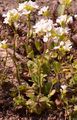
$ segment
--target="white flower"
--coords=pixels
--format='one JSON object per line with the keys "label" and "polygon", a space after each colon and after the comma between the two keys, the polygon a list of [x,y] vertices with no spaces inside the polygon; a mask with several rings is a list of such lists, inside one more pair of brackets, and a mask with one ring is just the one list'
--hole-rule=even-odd
{"label": "white flower", "polygon": [[58,46],[55,46],[54,49],[58,49],[62,47],[64,50],[69,51],[70,51],[70,50],[72,47],[72,42],[69,40],[65,41],[66,42],[62,41],[61,41]]}
{"label": "white flower", "polygon": [[8,40],[4,40],[0,42],[0,48],[3,48],[4,45],[6,45],[7,41]]}
{"label": "white flower", "polygon": [[51,30],[53,27],[53,21],[49,19],[44,20],[46,19],[42,19],[36,23],[33,27],[35,29],[35,33],[43,32],[47,32],[51,31]]}
{"label": "white flower", "polygon": [[67,86],[65,85],[61,85],[61,88],[64,90],[66,90]]}
{"label": "white flower", "polygon": [[77,20],[77,14],[76,14],[74,16]]}
{"label": "white flower", "polygon": [[47,32],[43,39],[44,42],[47,42],[48,41],[50,36],[51,36],[51,33],[49,32]]}
{"label": "white flower", "polygon": [[52,38],[52,41],[54,41],[54,43],[58,43],[59,37],[56,36]]}
{"label": "white flower", "polygon": [[63,47],[65,50],[70,51],[70,50],[72,47],[72,42],[69,40],[68,39],[65,43],[65,45]]}
{"label": "white flower", "polygon": [[68,15],[62,15],[60,16],[56,19],[56,23],[60,24],[61,26],[61,24],[66,22],[67,16]]}
{"label": "white flower", "polygon": [[21,14],[21,16],[23,15],[27,15],[31,13],[29,12],[31,11],[23,10]]}
{"label": "white flower", "polygon": [[3,17],[5,17],[4,22],[2,22],[10,25],[15,22],[19,19],[20,15],[16,9],[11,9],[13,10],[9,10],[6,15],[4,14],[3,13]]}
{"label": "white flower", "polygon": [[70,29],[68,27],[62,28],[64,27],[58,27],[53,29],[55,30],[55,31],[57,35],[61,35],[60,36],[64,34],[68,34]]}
{"label": "white flower", "polygon": [[59,16],[56,20],[56,23],[61,24],[59,25],[71,23],[73,22],[73,20],[72,16],[63,15]]}
{"label": "white flower", "polygon": [[37,6],[36,2],[32,2],[31,0],[28,2],[27,1],[27,5],[32,7],[36,9],[38,9],[38,4]]}
{"label": "white flower", "polygon": [[48,37],[44,36],[43,41],[46,42],[48,41]]}
{"label": "white flower", "polygon": [[49,7],[48,5],[47,7],[45,6],[43,7],[42,7],[38,13],[38,15],[42,15],[44,13],[48,11]]}
{"label": "white flower", "polygon": [[73,23],[73,17],[72,16],[68,16],[66,23],[66,24],[71,23]]}
{"label": "white flower", "polygon": [[64,45],[64,41],[61,41],[58,46],[55,46],[54,48],[55,50],[60,48],[60,47]]}
{"label": "white flower", "polygon": [[51,35],[50,31],[49,33],[48,31],[46,34],[47,37],[50,37]]}
{"label": "white flower", "polygon": [[66,94],[67,90],[67,86],[64,84],[65,85],[61,85],[61,90],[60,88],[61,93]]}
{"label": "white flower", "polygon": [[20,3],[19,6],[18,11],[20,11],[24,14],[31,14],[29,13],[35,9],[38,9],[38,4],[37,6],[36,2],[32,2],[31,0],[29,2],[27,1],[23,3]]}
{"label": "white flower", "polygon": [[64,41],[61,41],[60,44],[60,46],[63,46],[64,45]]}
{"label": "white flower", "polygon": [[55,50],[60,48],[60,46],[55,46],[54,49]]}

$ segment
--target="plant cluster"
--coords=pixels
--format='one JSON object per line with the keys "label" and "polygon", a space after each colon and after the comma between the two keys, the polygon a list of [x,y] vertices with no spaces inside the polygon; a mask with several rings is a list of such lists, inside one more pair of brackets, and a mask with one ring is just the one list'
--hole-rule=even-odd
{"label": "plant cluster", "polygon": [[[12,30],[13,30],[14,34],[13,44],[12,48],[13,50],[13,54],[11,55],[8,51],[9,48],[8,41],[3,40],[0,44],[0,47],[4,48],[8,54],[10,54],[16,68],[16,77],[18,81],[19,84],[16,89],[10,91],[13,98],[15,107],[16,106],[24,106],[30,111],[28,112],[40,114],[43,110],[50,108],[62,106],[66,111],[70,111],[71,105],[72,107],[72,102],[75,101],[75,97],[72,94],[68,97],[69,92],[74,93],[76,89],[72,90],[72,86],[77,85],[77,74],[76,76],[77,70],[77,64],[76,59],[73,63],[73,57],[71,54],[70,50],[72,49],[73,43],[70,41],[71,37],[71,29],[69,28],[69,24],[73,23],[73,17],[70,15],[65,14],[65,9],[71,2],[71,0],[59,0],[60,4],[58,8],[58,14],[61,16],[58,16],[54,21],[52,17],[51,19],[49,6],[45,6],[41,7],[37,5],[37,2],[27,1],[19,4],[19,7],[16,9],[9,10],[6,15],[4,13],[3,17],[5,17],[3,23],[9,25]],[[18,32],[20,24],[22,24],[27,27],[26,28],[25,35],[25,39],[26,40],[22,41],[22,46],[25,52],[25,57],[23,54],[23,60],[20,59],[20,63],[17,57],[17,52],[19,39],[18,39],[20,36]],[[61,7],[63,11],[61,11],[60,13]],[[25,81],[22,79],[26,79]],[[25,77],[24,75],[25,72]]]}

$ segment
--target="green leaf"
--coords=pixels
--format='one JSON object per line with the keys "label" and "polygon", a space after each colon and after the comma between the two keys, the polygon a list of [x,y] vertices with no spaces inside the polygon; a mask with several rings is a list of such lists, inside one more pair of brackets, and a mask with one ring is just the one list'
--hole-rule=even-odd
{"label": "green leaf", "polygon": [[75,74],[73,78],[74,82],[77,83],[77,74]]}
{"label": "green leaf", "polygon": [[74,61],[73,66],[73,68],[77,69],[77,61]]}
{"label": "green leaf", "polygon": [[35,113],[40,114],[41,112],[41,110],[40,112],[38,107],[37,109],[37,102],[33,100],[29,99],[26,103],[26,105],[30,113]]}
{"label": "green leaf", "polygon": [[26,96],[30,98],[32,100],[34,100],[35,96],[34,97],[35,92],[34,94],[35,91],[31,88],[32,89],[28,88],[30,89],[26,91]]}
{"label": "green leaf", "polygon": [[11,97],[15,97],[19,94],[18,93],[17,87],[16,89],[15,87],[11,89],[10,92]]}
{"label": "green leaf", "polygon": [[35,45],[38,51],[42,50],[41,49],[41,43],[39,41],[35,41]]}
{"label": "green leaf", "polygon": [[54,72],[57,73],[59,73],[61,67],[59,62],[55,61],[53,63]]}
{"label": "green leaf", "polygon": [[44,93],[44,95],[48,95],[49,92],[52,86],[53,85],[49,82],[45,83],[43,91]]}
{"label": "green leaf", "polygon": [[48,96],[49,98],[55,94],[56,90],[54,88],[49,94]]}
{"label": "green leaf", "polygon": [[39,76],[40,75],[35,74],[31,74],[33,75],[31,77],[33,82],[39,87],[41,83]]}
{"label": "green leaf", "polygon": [[40,98],[40,102],[44,102],[49,101],[47,97],[44,96]]}
{"label": "green leaf", "polygon": [[29,58],[33,58],[34,56],[34,52],[31,46],[29,45],[25,45],[26,50],[27,54],[28,59]]}
{"label": "green leaf", "polygon": [[57,7],[59,8],[57,10],[58,16],[59,16],[63,15],[65,10],[65,5],[61,4]]}
{"label": "green leaf", "polygon": [[48,97],[44,96],[40,98],[39,101],[41,105],[41,110],[43,110],[51,106],[51,103]]}
{"label": "green leaf", "polygon": [[53,80],[52,78],[52,86],[54,86],[58,81],[58,80],[54,78]]}
{"label": "green leaf", "polygon": [[26,91],[27,87],[26,89],[26,84],[24,85],[20,85],[18,86],[18,90],[23,92]]}
{"label": "green leaf", "polygon": [[24,106],[26,101],[23,96],[18,95],[18,96],[13,99],[14,101],[14,105],[16,106],[20,106],[20,105]]}
{"label": "green leaf", "polygon": [[49,63],[46,63],[42,64],[42,69],[44,74],[48,74],[50,71],[50,64]]}
{"label": "green leaf", "polygon": [[36,74],[32,74],[32,81],[38,85],[39,80],[39,76]]}
{"label": "green leaf", "polygon": [[30,60],[27,62],[27,65],[30,70],[31,71],[34,67],[34,62]]}
{"label": "green leaf", "polygon": [[74,106],[74,111],[77,111],[77,105]]}

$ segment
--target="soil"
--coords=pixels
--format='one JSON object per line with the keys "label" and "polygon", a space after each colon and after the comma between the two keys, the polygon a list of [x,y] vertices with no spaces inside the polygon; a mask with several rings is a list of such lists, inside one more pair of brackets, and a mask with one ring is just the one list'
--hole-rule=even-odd
{"label": "soil", "polygon": [[[63,108],[59,107],[60,108],[55,108],[55,110],[51,111],[53,110],[46,110],[44,114],[43,112],[39,117],[39,115],[31,114],[29,114],[25,108],[20,108],[22,107],[15,109],[14,109],[12,101],[12,98],[10,96],[10,89],[16,86],[13,86],[12,81],[15,85],[17,84],[16,80],[12,75],[12,74],[15,69],[15,68],[12,61],[10,57],[8,57],[6,69],[7,73],[9,77],[9,81],[5,82],[4,83],[1,87],[0,85],[0,120],[65,120],[67,119],[68,120],[68,117],[66,118],[66,114]],[[18,5],[17,0],[0,0],[0,31],[1,37],[2,39],[6,39],[7,37],[6,38],[7,34],[7,31],[5,27],[2,23],[3,20],[2,15],[2,14],[7,12],[10,9],[14,8]],[[38,0],[37,1],[40,5],[48,3],[47,4],[50,6],[51,10],[51,14],[53,17],[58,4],[58,0],[42,0],[38,1]],[[77,12],[77,0],[73,0],[72,4],[68,11],[68,13],[69,13],[73,14],[72,13],[76,14]],[[0,62],[4,57],[5,59],[6,53],[6,51],[4,49],[0,48]],[[77,44],[76,38],[75,36],[77,29],[76,27],[76,29],[73,35],[72,34],[73,41]],[[74,47],[74,53],[76,57],[77,52],[75,48]],[[0,67],[4,67],[1,65],[0,63]],[[3,33],[5,33],[4,35],[3,37]],[[76,23],[74,24],[77,24],[77,20]]]}

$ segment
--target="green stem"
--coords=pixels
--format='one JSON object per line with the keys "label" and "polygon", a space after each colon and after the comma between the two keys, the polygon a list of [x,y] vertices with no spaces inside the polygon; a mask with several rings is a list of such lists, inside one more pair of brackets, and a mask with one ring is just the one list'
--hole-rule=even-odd
{"label": "green stem", "polygon": [[15,66],[16,70],[16,77],[19,84],[20,85],[21,84],[19,72],[19,68],[17,64],[16,57],[16,53],[15,55],[16,51],[16,48],[17,36],[14,36],[14,48],[13,57],[11,56]]}
{"label": "green stem", "polygon": [[39,90],[39,95],[41,92],[42,82],[41,84],[42,80],[41,82],[41,69],[39,61],[37,61],[38,67],[37,73],[39,78],[38,82]]}
{"label": "green stem", "polygon": [[28,15],[27,22],[28,31],[27,36],[29,40],[30,35],[30,31],[31,27],[30,22],[30,15]]}
{"label": "green stem", "polygon": [[20,86],[21,84],[19,72],[19,68],[16,62],[16,58],[13,58],[15,57],[10,54],[10,56],[13,61],[14,65],[16,69],[16,77],[19,84]]}
{"label": "green stem", "polygon": [[16,61],[13,57],[13,61],[16,69],[16,77],[19,84],[20,86],[21,84],[19,72],[19,67],[16,63]]}

